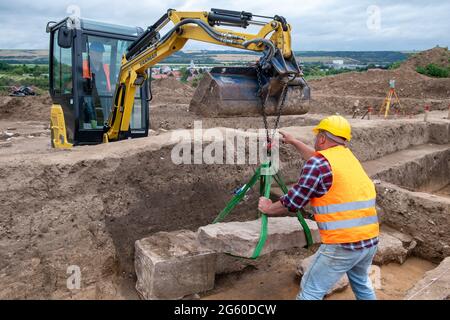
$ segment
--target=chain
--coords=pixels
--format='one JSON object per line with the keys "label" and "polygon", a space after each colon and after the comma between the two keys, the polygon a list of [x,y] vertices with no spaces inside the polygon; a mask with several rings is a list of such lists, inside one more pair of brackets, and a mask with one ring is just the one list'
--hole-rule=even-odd
{"label": "chain", "polygon": [[[283,92],[281,98],[281,103],[279,107],[278,113],[275,124],[274,131],[276,131],[278,129],[281,118],[287,97],[288,93],[288,85],[286,84],[283,89]],[[275,136],[275,132],[273,134],[273,139]]]}
{"label": "chain", "polygon": [[278,108],[278,112],[273,131],[272,139],[270,136],[269,129],[268,118],[266,110],[266,104],[268,99],[268,95],[264,98],[262,95],[262,90],[263,88],[261,76],[261,66],[259,65],[256,69],[259,88],[259,94],[261,99],[263,120],[266,132],[267,139],[267,143],[271,143],[273,140],[280,123],[280,121],[285,104],[288,93],[288,84],[285,85],[281,96],[281,103]]}
{"label": "chain", "polygon": [[266,132],[267,139],[267,143],[270,143],[270,138],[268,120],[266,110],[266,108],[267,96],[265,100],[262,96],[262,90],[263,88],[261,76],[261,67],[259,64],[256,68],[257,73],[257,77],[259,89],[259,95],[261,100],[263,120]]}

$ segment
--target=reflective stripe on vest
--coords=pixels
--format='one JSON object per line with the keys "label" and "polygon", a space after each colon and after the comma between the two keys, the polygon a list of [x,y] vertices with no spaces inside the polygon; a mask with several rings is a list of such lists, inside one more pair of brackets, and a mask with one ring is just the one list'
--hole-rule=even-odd
{"label": "reflective stripe on vest", "polygon": [[112,91],[111,87],[110,76],[110,69],[108,64],[104,64],[103,67],[105,73],[107,84],[107,89],[110,93]]}
{"label": "reflective stripe on vest", "polygon": [[369,217],[360,218],[354,219],[346,220],[330,222],[321,223],[321,222],[318,223],[318,227],[322,230],[331,230],[346,229],[350,228],[363,226],[378,223],[378,217],[376,216],[371,216]]}
{"label": "reflective stripe on vest", "polygon": [[320,232],[323,243],[328,244],[351,243],[374,238],[379,236],[379,222],[376,210],[376,193],[374,184],[365,172],[360,163],[354,156],[349,149],[339,146],[320,152],[329,161],[332,171],[333,179],[333,183],[328,193],[324,197],[311,199],[311,203]]}
{"label": "reflective stripe on vest", "polygon": [[375,207],[376,203],[376,199],[372,199],[372,200],[347,203],[340,204],[336,204],[325,206],[317,207],[313,207],[314,212],[317,214],[328,214],[347,211],[364,209],[368,209],[372,207]]}

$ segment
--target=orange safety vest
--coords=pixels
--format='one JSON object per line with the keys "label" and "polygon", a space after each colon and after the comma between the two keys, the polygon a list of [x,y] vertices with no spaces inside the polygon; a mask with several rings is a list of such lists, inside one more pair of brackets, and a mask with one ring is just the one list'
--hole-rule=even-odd
{"label": "orange safety vest", "polygon": [[334,244],[351,243],[374,238],[379,236],[379,222],[376,210],[376,192],[374,184],[370,178],[368,177],[361,164],[349,149],[342,146],[338,146],[318,153],[322,155],[328,160],[331,166],[333,178],[333,183],[328,193],[322,197],[312,199],[311,203],[320,232],[323,244]]}
{"label": "orange safety vest", "polygon": [[[83,60],[83,78],[88,79],[92,79],[92,74],[90,71],[88,60]],[[103,64],[103,68],[105,73],[107,84],[107,90],[110,91],[111,91],[110,75],[110,68],[108,64]]]}

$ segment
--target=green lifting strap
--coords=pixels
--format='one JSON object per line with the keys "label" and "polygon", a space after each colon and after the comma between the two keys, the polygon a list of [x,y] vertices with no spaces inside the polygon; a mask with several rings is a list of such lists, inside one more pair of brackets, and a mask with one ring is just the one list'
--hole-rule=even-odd
{"label": "green lifting strap", "polygon": [[214,221],[213,224],[216,224],[222,222],[231,212],[239,203],[245,196],[248,191],[257,183],[261,176],[260,173],[262,168],[258,168],[248,184],[246,184],[245,188],[240,192],[228,203],[226,207],[219,215]]}
{"label": "green lifting strap", "polygon": [[[267,240],[268,232],[268,217],[264,213],[260,213],[262,214],[261,219],[262,221],[260,238],[253,255],[250,259],[257,259],[260,255],[264,247]],[[264,189],[261,195],[265,197],[266,198],[270,198],[270,193],[272,181],[273,177],[270,175],[266,175],[264,176],[260,176],[263,178],[264,184]],[[261,167],[264,169],[269,169],[270,165],[271,164],[265,164]]]}
{"label": "green lifting strap", "polygon": [[[232,200],[228,203],[226,207],[213,222],[214,225],[223,221],[243,199],[249,190],[253,188],[259,180],[260,182],[260,195],[270,199],[270,195],[272,182],[274,179],[286,195],[288,190],[283,180],[279,174],[271,175],[261,175],[262,169],[270,169],[270,163],[266,163],[257,169],[254,175],[251,179],[239,193],[234,196]],[[268,218],[266,214],[261,213],[261,221],[262,219],[260,239],[251,258],[252,259],[258,259],[267,241],[268,233]],[[297,214],[299,221],[305,233],[308,247],[313,246],[313,241],[309,227],[307,224],[300,211]]]}

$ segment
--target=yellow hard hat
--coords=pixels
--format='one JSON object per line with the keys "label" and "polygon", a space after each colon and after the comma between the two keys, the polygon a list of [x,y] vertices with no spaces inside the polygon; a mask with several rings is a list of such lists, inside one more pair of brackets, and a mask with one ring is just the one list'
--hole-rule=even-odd
{"label": "yellow hard hat", "polygon": [[352,131],[350,123],[342,116],[332,116],[322,120],[318,126],[313,129],[313,132],[317,135],[320,130],[326,131],[338,137],[345,138],[349,142],[352,138]]}

